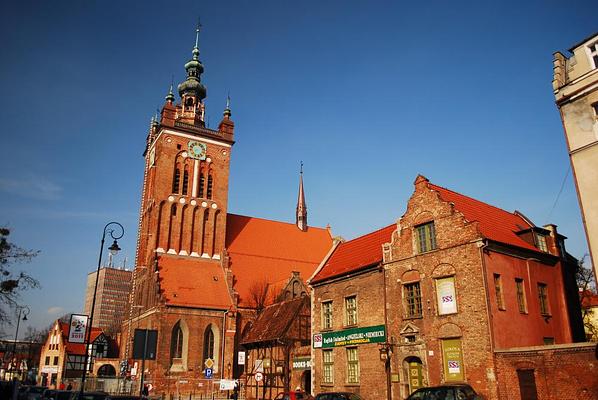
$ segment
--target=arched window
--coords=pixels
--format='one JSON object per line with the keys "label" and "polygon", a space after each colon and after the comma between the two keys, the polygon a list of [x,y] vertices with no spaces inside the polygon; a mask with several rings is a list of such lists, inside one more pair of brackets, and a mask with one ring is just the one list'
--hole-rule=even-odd
{"label": "arched window", "polygon": [[215,345],[214,334],[212,330],[212,326],[209,324],[204,333],[203,356],[204,361],[209,358],[214,360],[214,349]]}
{"label": "arched window", "polygon": [[212,199],[212,195],[213,179],[212,174],[209,174],[208,178],[207,189],[207,193],[206,195],[207,199]]}
{"label": "arched window", "polygon": [[183,175],[182,196],[183,195],[187,195],[189,178],[189,173],[186,167],[185,168]]}
{"label": "arched window", "polygon": [[199,180],[199,188],[198,197],[203,197],[204,193],[205,183],[205,177],[203,172],[201,172]]}
{"label": "arched window", "polygon": [[172,189],[172,193],[177,193],[179,192],[180,182],[180,170],[178,166],[178,164],[175,169],[174,174]]}
{"label": "arched window", "polygon": [[173,328],[172,332],[171,341],[171,359],[178,358],[182,358],[183,346],[183,332],[180,325],[180,322],[177,322]]}

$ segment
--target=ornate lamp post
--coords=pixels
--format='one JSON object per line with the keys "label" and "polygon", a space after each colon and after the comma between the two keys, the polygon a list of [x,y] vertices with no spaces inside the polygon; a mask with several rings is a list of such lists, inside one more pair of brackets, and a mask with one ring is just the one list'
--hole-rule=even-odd
{"label": "ornate lamp post", "polygon": [[[27,322],[27,317],[30,312],[29,306],[17,306],[18,312],[17,323],[13,345],[12,354],[11,361],[10,359],[11,370],[13,370],[13,359],[18,364],[18,358],[16,354],[16,350],[18,337],[19,325],[20,325],[21,315],[23,315],[22,320]],[[15,364],[15,370],[19,366]],[[14,371],[13,374],[14,377]]]}
{"label": "ornate lamp post", "polygon": [[[90,348],[90,342],[93,320],[93,316],[95,308],[96,296],[98,284],[99,274],[101,267],[102,256],[106,235],[107,233],[114,240],[112,245],[108,249],[112,255],[116,255],[120,249],[118,245],[117,240],[123,237],[124,233],[124,228],[119,222],[109,222],[104,228],[100,248],[99,259],[96,274],[95,283],[90,314],[88,322],[87,333],[85,343],[85,356],[80,391],[81,395],[83,395],[89,359]],[[118,227],[118,230],[114,230]]]}

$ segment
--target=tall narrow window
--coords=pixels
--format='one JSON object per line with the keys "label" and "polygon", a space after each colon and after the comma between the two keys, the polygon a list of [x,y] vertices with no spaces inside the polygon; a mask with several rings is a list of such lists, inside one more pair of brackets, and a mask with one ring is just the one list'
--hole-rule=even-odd
{"label": "tall narrow window", "polygon": [[497,306],[499,310],[505,310],[504,298],[503,293],[502,284],[502,280],[500,274],[494,274],[494,283]]}
{"label": "tall narrow window", "polygon": [[417,246],[418,253],[422,253],[436,249],[435,229],[434,222],[430,222],[415,227]]}
{"label": "tall narrow window", "polygon": [[199,180],[199,186],[198,197],[204,197],[205,180],[205,176],[203,172],[201,172]]}
{"label": "tall narrow window", "polygon": [[587,51],[589,56],[593,63],[593,68],[598,68],[598,42],[594,42],[596,43],[591,44],[587,47]]}
{"label": "tall narrow window", "polygon": [[183,333],[179,323],[177,322],[173,328],[171,338],[171,359],[178,358],[182,358],[183,342]]}
{"label": "tall narrow window", "polygon": [[404,291],[406,311],[406,318],[416,318],[422,316],[422,304],[420,284],[418,281],[414,283],[409,283],[404,285]]}
{"label": "tall narrow window", "polygon": [[322,383],[327,384],[332,384],[334,376],[333,371],[334,371],[333,354],[333,350],[323,350],[322,353],[323,367],[322,372],[323,370],[322,377]]}
{"label": "tall narrow window", "polygon": [[180,170],[177,165],[177,167],[174,172],[174,175],[172,189],[172,193],[177,193],[179,192],[180,184]]}
{"label": "tall narrow window", "polygon": [[523,314],[527,313],[527,305],[525,295],[524,281],[520,278],[515,278],[516,288],[517,300],[518,304],[519,312]]}
{"label": "tall narrow window", "polygon": [[538,283],[537,288],[538,286],[538,295],[539,299],[540,313],[543,315],[549,315],[549,307],[547,289],[547,285],[543,283]]}
{"label": "tall narrow window", "polygon": [[206,195],[207,199],[212,199],[212,195],[213,179],[212,174],[209,174],[208,176],[207,189],[207,193]]}
{"label": "tall narrow window", "polygon": [[214,335],[210,324],[206,329],[204,333],[204,338],[203,357],[204,361],[208,359],[209,358],[213,360],[214,358],[214,350],[215,344],[214,339]]}
{"label": "tall narrow window", "polygon": [[347,383],[359,383],[359,366],[358,349],[355,347],[351,348],[347,348]]}
{"label": "tall narrow window", "polygon": [[347,326],[356,325],[357,323],[357,305],[356,296],[350,296],[345,298],[346,323]]}
{"label": "tall narrow window", "polygon": [[189,173],[187,169],[185,168],[183,175],[182,194],[183,195],[187,195],[188,189],[189,177]]}
{"label": "tall narrow window", "polygon": [[332,327],[332,317],[333,319],[332,310],[332,301],[325,301],[327,302],[322,302],[322,329],[331,329]]}

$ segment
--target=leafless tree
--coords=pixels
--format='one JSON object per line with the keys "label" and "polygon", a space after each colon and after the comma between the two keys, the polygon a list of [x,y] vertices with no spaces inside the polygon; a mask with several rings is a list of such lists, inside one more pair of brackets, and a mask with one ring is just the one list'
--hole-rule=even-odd
{"label": "leafless tree", "polygon": [[253,282],[249,288],[249,303],[251,307],[255,309],[258,314],[260,314],[266,306],[269,299],[270,285],[266,279],[264,279],[257,281]]}
{"label": "leafless tree", "polygon": [[593,269],[584,265],[587,255],[587,253],[579,262],[576,278],[580,293],[580,301],[582,305],[582,315],[584,326],[588,340],[598,341],[598,327],[592,317],[595,312],[589,305],[591,298],[596,295],[596,290]]}
{"label": "leafless tree", "polygon": [[26,262],[30,262],[32,258],[38,255],[39,251],[26,250],[8,241],[8,237],[11,231],[5,227],[0,227],[0,328],[11,322],[10,310],[18,305],[19,293],[24,290],[39,287],[39,282],[27,273],[22,271],[15,271],[11,268],[16,264]]}

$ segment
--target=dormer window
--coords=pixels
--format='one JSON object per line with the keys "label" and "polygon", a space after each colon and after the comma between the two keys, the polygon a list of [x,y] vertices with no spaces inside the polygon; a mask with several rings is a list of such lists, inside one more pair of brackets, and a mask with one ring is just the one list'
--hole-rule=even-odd
{"label": "dormer window", "polygon": [[415,227],[416,240],[417,244],[417,252],[422,253],[430,251],[436,249],[435,228],[433,221]]}
{"label": "dormer window", "polygon": [[536,244],[539,249],[544,252],[548,252],[547,244],[546,239],[546,235],[541,234],[536,232],[535,234]]}

